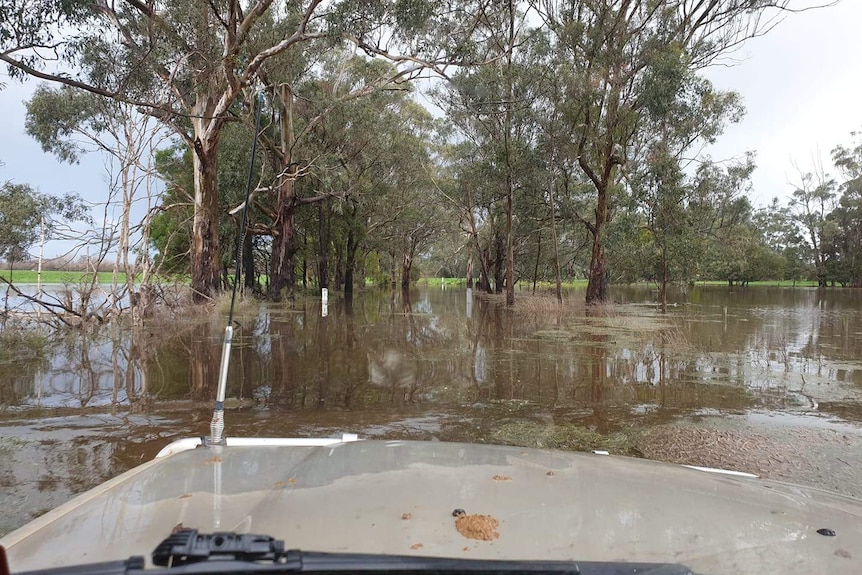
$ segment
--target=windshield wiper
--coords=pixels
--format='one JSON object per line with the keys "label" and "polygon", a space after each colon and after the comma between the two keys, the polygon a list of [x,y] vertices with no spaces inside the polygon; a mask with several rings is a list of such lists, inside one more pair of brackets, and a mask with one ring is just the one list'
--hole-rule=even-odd
{"label": "windshield wiper", "polygon": [[156,547],[152,555],[153,564],[162,568],[146,569],[144,557],[136,556],[126,560],[25,572],[18,575],[210,575],[271,573],[276,574],[313,573],[320,575],[354,573],[396,575],[419,575],[465,573],[475,575],[693,575],[687,567],[677,564],[555,561],[523,561],[463,559],[369,554],[312,552],[284,549],[284,543],[269,536],[231,533],[202,534],[193,529],[182,529],[172,534]]}

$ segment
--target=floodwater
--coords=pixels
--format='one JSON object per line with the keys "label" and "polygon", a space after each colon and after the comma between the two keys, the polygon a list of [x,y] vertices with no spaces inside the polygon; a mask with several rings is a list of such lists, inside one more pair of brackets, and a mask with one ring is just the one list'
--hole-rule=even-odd
{"label": "floodwater", "polygon": [[[463,290],[418,289],[408,294],[371,291],[356,295],[352,302],[331,298],[324,317],[321,301],[276,305],[245,303],[241,306],[229,371],[227,433],[236,436],[329,436],[349,431],[363,437],[499,443],[572,449],[606,449],[612,453],[746,471],[862,497],[862,290],[702,287],[677,296],[664,316],[656,310],[652,289],[613,288],[613,306],[584,308],[582,290],[568,293],[562,309],[549,297],[527,298],[523,291],[515,312]],[[24,344],[0,350],[0,536],[84,490],[149,459],[173,438],[208,434],[226,314],[208,317],[158,322],[134,333],[113,325],[97,333],[56,336],[40,354]]]}

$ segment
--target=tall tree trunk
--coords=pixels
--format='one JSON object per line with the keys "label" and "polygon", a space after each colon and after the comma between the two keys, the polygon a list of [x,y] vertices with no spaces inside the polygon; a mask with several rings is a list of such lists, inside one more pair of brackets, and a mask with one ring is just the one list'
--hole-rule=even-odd
{"label": "tall tree trunk", "polygon": [[552,242],[554,253],[554,262],[556,285],[556,296],[559,303],[562,303],[561,272],[559,257],[559,250],[557,233],[556,229],[555,214],[556,208],[555,204],[554,187],[555,182],[553,169],[555,153],[555,147],[552,147],[550,164],[551,168],[549,176],[549,199],[551,214],[551,220]]}
{"label": "tall tree trunk", "polygon": [[293,287],[293,258],[299,248],[296,236],[295,222],[296,200],[296,170],[292,169],[292,152],[294,143],[293,126],[293,95],[288,86],[281,85],[279,92],[283,108],[280,131],[281,135],[281,171],[276,210],[276,219],[272,227],[273,239],[270,264],[269,298],[275,301],[281,300],[285,290]]}
{"label": "tall tree trunk", "polygon": [[256,283],[256,279],[254,265],[253,242],[253,237],[248,231],[243,239],[242,258],[244,281],[244,287],[250,290],[254,290]]}
{"label": "tall tree trunk", "polygon": [[318,211],[319,235],[318,248],[318,279],[320,288],[329,288],[329,271],[328,267],[329,235],[328,208],[320,203]]}
{"label": "tall tree trunk", "polygon": [[412,259],[409,254],[405,252],[402,258],[401,288],[403,290],[409,290],[410,284],[410,277],[412,266]]}
{"label": "tall tree trunk", "polygon": [[344,265],[343,246],[341,242],[336,242],[335,249],[335,269],[333,282],[334,284],[334,289],[339,291],[343,289],[344,281]]}
{"label": "tall tree trunk", "polygon": [[355,234],[352,226],[348,234],[345,261],[344,284],[344,294],[353,294],[354,273],[356,254],[358,247],[358,243],[355,238]]}
{"label": "tall tree trunk", "polygon": [[601,240],[601,236],[597,234],[594,237],[586,297],[586,304],[599,304],[607,301],[607,266],[606,255]]}
{"label": "tall tree trunk", "polygon": [[538,272],[539,265],[541,254],[541,231],[538,237],[538,242],[536,258],[534,267],[533,282],[532,289],[532,293],[535,294]]}
{"label": "tall tree trunk", "polygon": [[200,302],[208,300],[212,294],[220,290],[220,262],[218,184],[218,148],[221,128],[223,120],[213,118],[215,103],[211,95],[204,90],[197,95],[193,110],[194,116],[191,120],[194,135],[193,146],[194,208],[191,255],[191,287],[193,291],[193,301]]}
{"label": "tall tree trunk", "polygon": [[468,250],[468,257],[466,269],[466,280],[467,288],[473,289],[473,255],[472,250]]}
{"label": "tall tree trunk", "polygon": [[217,138],[204,141],[195,139],[195,152],[193,156],[194,176],[194,203],[193,236],[191,260],[192,275],[191,282],[194,301],[199,302],[205,301],[220,288],[219,214],[218,205],[217,162]]}
{"label": "tall tree trunk", "polygon": [[490,294],[494,292],[491,282],[490,273],[491,266],[490,255],[490,246],[481,252],[480,253],[480,258],[482,262],[482,266],[480,278],[480,287]]}
{"label": "tall tree trunk", "polygon": [[123,213],[121,228],[121,241],[122,247],[117,249],[121,255],[122,265],[126,280],[126,292],[129,297],[135,292],[135,270],[129,261],[130,231],[130,212],[132,208],[132,191],[124,188]]}
{"label": "tall tree trunk", "polygon": [[508,175],[509,183],[509,189],[507,197],[506,222],[506,272],[505,276],[506,298],[506,302],[507,306],[514,306],[514,277],[513,273],[514,267],[513,234],[512,228],[513,206],[513,194],[511,178],[511,174]]}
{"label": "tall tree trunk", "polygon": [[661,313],[667,313],[667,296],[668,274],[668,266],[666,248],[662,248],[661,265],[661,274],[662,272],[659,294]]}
{"label": "tall tree trunk", "polygon": [[608,275],[606,255],[602,241],[608,213],[609,174],[597,188],[598,195],[595,216],[595,223],[589,227],[593,237],[593,242],[586,298],[586,304],[597,304],[605,302],[607,298]]}
{"label": "tall tree trunk", "polygon": [[303,236],[303,245],[302,268],[302,284],[303,288],[307,288],[308,278],[309,272],[308,249],[308,235],[306,232]]}
{"label": "tall tree trunk", "polygon": [[4,305],[4,312],[3,316],[4,324],[5,326],[5,321],[8,316],[9,308],[8,302],[9,298],[9,294],[13,280],[13,273],[14,261],[10,256],[9,261],[9,281],[5,292]]}
{"label": "tall tree trunk", "polygon": [[514,306],[514,269],[513,232],[512,228],[514,195],[513,166],[511,160],[511,137],[513,96],[512,65],[513,51],[515,47],[515,10],[513,0],[509,0],[508,5],[509,24],[508,29],[508,40],[506,60],[506,92],[505,133],[506,187],[506,306]]}
{"label": "tall tree trunk", "polygon": [[504,277],[504,263],[506,255],[505,250],[505,238],[497,231],[494,236],[495,242],[494,280],[494,289],[495,293],[499,294],[503,293]]}
{"label": "tall tree trunk", "polygon": [[[481,268],[478,289],[485,289],[486,292],[491,293],[489,278],[490,274],[489,271],[488,260],[485,256],[479,240],[478,231],[474,212],[472,208],[473,204],[471,190],[469,186],[464,185],[463,188],[467,203],[468,209],[466,210],[468,215],[470,226],[470,235],[475,247],[476,254],[479,258]],[[468,287],[471,287],[470,281],[471,277],[470,272],[472,272],[472,253],[468,262]]]}
{"label": "tall tree trunk", "polygon": [[826,263],[825,258],[821,245],[821,247],[818,247],[816,257],[816,270],[818,282],[818,287],[827,287],[827,280]]}
{"label": "tall tree trunk", "polygon": [[393,292],[393,298],[394,296],[394,291],[397,285],[397,276],[396,253],[394,249],[390,249],[389,254],[391,259],[390,278],[390,287]]}
{"label": "tall tree trunk", "polygon": [[296,238],[294,180],[284,181],[279,190],[278,207],[278,215],[272,229],[273,239],[270,261],[270,271],[269,298],[277,302],[283,295],[283,291],[293,286],[293,258],[299,248]]}
{"label": "tall tree trunk", "polygon": [[415,252],[415,244],[412,238],[406,238],[403,246],[402,261],[401,286],[403,292],[410,289],[412,266]]}

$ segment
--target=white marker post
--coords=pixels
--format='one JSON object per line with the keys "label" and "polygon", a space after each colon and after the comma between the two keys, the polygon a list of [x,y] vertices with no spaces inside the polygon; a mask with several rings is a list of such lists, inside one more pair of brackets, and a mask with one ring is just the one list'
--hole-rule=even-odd
{"label": "white marker post", "polygon": [[322,304],[321,317],[327,317],[328,313],[328,288],[322,288],[321,293],[322,300]]}

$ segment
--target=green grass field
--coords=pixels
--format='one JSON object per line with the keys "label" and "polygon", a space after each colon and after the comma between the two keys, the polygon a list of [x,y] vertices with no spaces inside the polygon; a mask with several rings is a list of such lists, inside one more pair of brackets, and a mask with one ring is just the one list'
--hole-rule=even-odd
{"label": "green grass field", "polygon": [[[757,281],[749,282],[745,287],[817,287],[817,281],[811,280],[799,280],[794,283],[792,280],[768,280],[764,281]],[[699,281],[694,285],[703,286],[728,286],[728,281],[714,281]],[[740,287],[742,286],[734,285],[734,287]]]}
{"label": "green grass field", "polygon": [[[441,278],[421,278],[417,281],[417,285],[431,287],[439,287],[445,282],[445,287],[466,287],[466,278]],[[562,282],[562,288],[575,288],[587,286],[587,280],[575,280],[573,281],[566,281]],[[537,289],[548,290],[555,289],[555,283],[546,281],[538,281],[536,285]],[[519,289],[532,289],[532,281],[522,280],[517,284]]]}
{"label": "green grass field", "polygon": [[[92,277],[92,272],[62,271],[42,271],[42,284],[78,284],[84,281],[90,281]],[[11,275],[12,281],[16,284],[37,284],[37,272],[28,270],[16,270]],[[112,279],[112,272],[99,272],[99,283],[111,283]],[[9,270],[0,271],[0,277],[8,281],[10,276]],[[118,282],[125,282],[125,274],[121,273],[118,276]]]}
{"label": "green grass field", "polygon": [[[802,280],[794,282],[789,280],[750,281],[745,287],[795,287],[800,288],[817,287],[817,282],[810,280]],[[446,287],[466,287],[466,278],[421,278],[416,285],[432,287],[440,287],[443,281]],[[585,279],[562,282],[562,288],[585,288],[589,282]],[[717,286],[728,287],[728,281],[714,280],[696,282],[696,286]],[[555,282],[539,281],[536,289],[551,290],[555,289]],[[522,279],[518,285],[521,290],[532,288],[532,282]],[[646,282],[634,285],[649,286],[654,286],[655,284]],[[733,287],[742,287],[737,284]]]}
{"label": "green grass field", "polygon": [[417,285],[432,287],[440,287],[442,283],[447,287],[466,287],[466,278],[444,278],[434,277],[432,278],[421,278],[417,281]]}
{"label": "green grass field", "polygon": [[[42,284],[78,284],[91,279],[91,272],[65,271],[46,270],[42,272]],[[794,282],[790,280],[751,281],[747,287],[817,287],[817,282],[808,280]],[[442,282],[447,287],[466,287],[466,278],[437,278],[422,278],[417,281],[418,285],[429,287],[440,287]],[[37,272],[28,270],[15,270],[12,275],[13,281],[17,284],[37,284]],[[563,288],[582,288],[587,286],[587,280],[575,280],[562,282]],[[699,286],[728,286],[727,281],[711,280],[695,282]],[[99,283],[112,283],[112,272],[99,272]],[[555,286],[553,282],[541,281],[537,283],[537,289],[552,290]],[[519,284],[520,289],[532,289],[532,281],[522,280]],[[9,277],[9,270],[0,271],[0,276],[6,281]],[[121,273],[117,277],[120,284],[125,282],[125,274]],[[182,281],[179,277],[175,279]]]}

